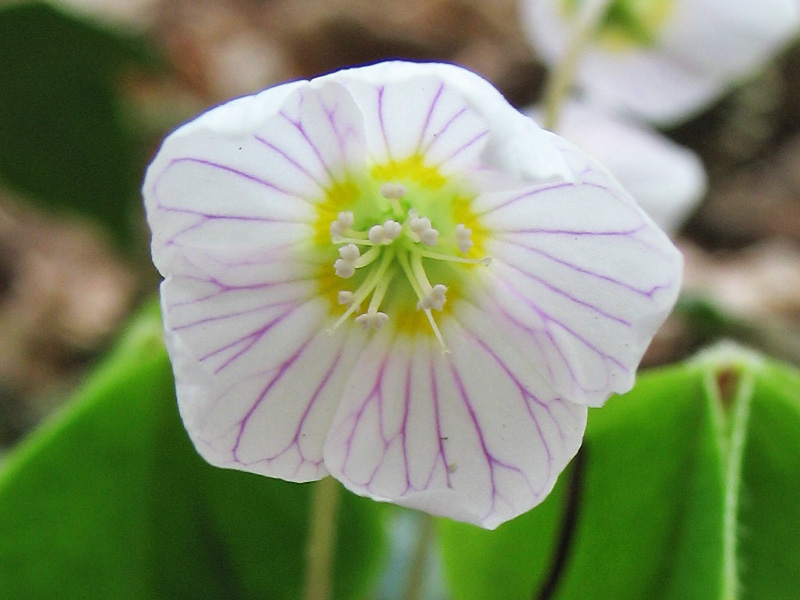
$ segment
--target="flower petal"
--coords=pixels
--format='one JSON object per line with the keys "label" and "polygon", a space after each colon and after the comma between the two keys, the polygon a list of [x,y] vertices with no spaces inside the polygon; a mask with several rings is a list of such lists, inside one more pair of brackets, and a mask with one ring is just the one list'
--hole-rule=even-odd
{"label": "flower petal", "polygon": [[[319,79],[341,82],[353,95],[364,116],[370,155],[375,163],[404,159],[418,152],[428,165],[438,167],[444,173],[465,175],[482,164],[492,166],[502,162],[507,170],[513,166],[521,177],[542,180],[563,176],[566,172],[562,161],[527,118],[515,111],[492,85],[478,75],[453,65],[434,63],[389,62],[338,72]],[[516,152],[518,142],[537,150],[535,159],[527,153],[521,155]]]}
{"label": "flower petal", "polygon": [[587,408],[564,401],[491,331],[491,324],[473,320],[474,329],[467,329],[451,318],[444,321],[442,330],[453,352],[445,356],[436,341],[427,336],[384,335],[374,339],[358,363],[336,415],[325,448],[325,463],[331,473],[352,491],[382,501],[388,501],[475,524],[491,529],[536,505],[550,492],[558,475],[579,448],[585,426]]}
{"label": "flower petal", "polygon": [[329,300],[316,294],[316,282],[309,276],[310,270],[319,267],[293,263],[284,253],[271,252],[269,256],[240,255],[205,253],[201,269],[187,260],[175,263],[173,272],[162,284],[161,292],[167,344],[174,367],[179,406],[184,423],[200,454],[212,464],[298,481],[315,479],[327,474],[321,459],[323,443],[346,381],[363,344],[363,333],[356,328],[343,328],[331,336],[326,330],[332,316]]}
{"label": "flower petal", "polygon": [[677,250],[610,175],[586,155],[560,142],[579,177],[575,183],[564,182],[478,197],[476,204],[485,208],[480,221],[493,231],[493,240],[486,246],[493,262],[483,273],[483,287],[473,289],[474,302],[560,394],[572,401],[600,406],[612,392],[626,392],[633,384],[635,370],[649,342],[673,306],[681,284],[682,258]]}
{"label": "flower petal", "polygon": [[332,302],[326,286],[333,268],[312,244],[317,213],[314,204],[323,198],[325,189],[355,162],[363,164],[366,146],[360,114],[348,91],[334,82],[318,84],[302,82],[270,89],[254,98],[238,100],[210,111],[169,137],[148,171],[144,192],[153,238],[153,259],[164,277],[161,292],[167,344],[174,367],[179,406],[187,429],[200,453],[213,464],[299,481],[323,477],[322,446],[345,380],[351,370],[363,332],[344,329],[331,336],[326,330],[332,319]]}
{"label": "flower petal", "polygon": [[[703,197],[707,188],[707,177],[701,160],[692,150],[678,145],[656,131],[620,117],[613,116],[588,104],[572,100],[564,105],[559,118],[558,133],[595,157],[611,172],[657,224],[668,233],[676,231]],[[539,109],[530,109],[529,113],[536,121],[542,121]]]}
{"label": "flower petal", "polygon": [[[289,84],[268,90],[244,103],[238,100],[212,110],[169,136],[148,171],[143,191],[154,242],[154,259],[160,270],[168,269],[168,259],[181,247],[222,248],[264,248],[268,245],[290,243],[310,236],[309,224],[317,217],[313,204],[324,196],[324,188],[343,174],[347,166],[364,159],[365,141],[360,114],[350,95],[342,86],[329,82],[319,85]],[[243,106],[255,115],[252,123],[239,122]],[[272,102],[273,94],[281,102]],[[250,107],[254,102],[261,110]]]}

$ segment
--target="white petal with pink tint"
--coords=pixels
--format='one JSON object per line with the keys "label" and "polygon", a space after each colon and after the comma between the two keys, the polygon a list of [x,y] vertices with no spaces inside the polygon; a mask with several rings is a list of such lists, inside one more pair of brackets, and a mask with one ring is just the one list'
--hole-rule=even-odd
{"label": "white petal with pink tint", "polygon": [[214,248],[252,248],[264,250],[273,244],[292,243],[310,236],[309,226],[316,217],[315,204],[323,198],[325,188],[342,176],[346,166],[365,157],[365,142],[362,122],[357,108],[345,88],[330,82],[316,87],[292,85],[289,95],[281,94],[282,104],[272,106],[273,114],[259,114],[255,123],[225,123],[224,116],[229,112],[238,117],[239,101],[212,110],[170,136],[148,171],[144,186],[146,206],[155,246],[165,250],[153,253],[157,267],[169,268],[163,263],[181,247]]}
{"label": "white petal with pink tint", "polygon": [[358,328],[330,335],[325,331],[331,320],[329,299],[318,296],[312,272],[319,267],[293,263],[283,256],[238,258],[213,256],[209,251],[204,257],[202,270],[185,260],[183,270],[176,264],[161,289],[167,343],[174,366],[181,415],[199,452],[212,464],[298,481],[320,478],[327,472],[322,462],[322,447],[331,419],[364,340]]}
{"label": "white petal with pink tint", "polygon": [[487,249],[494,261],[483,273],[483,285],[475,290],[475,302],[559,393],[575,402],[601,405],[612,392],[626,392],[633,384],[636,367],[668,308],[673,305],[680,289],[682,257],[628,195],[601,166],[564,142],[559,142],[579,179],[574,183],[563,182],[480,196],[474,205],[483,211],[482,222],[495,233]]}
{"label": "white petal with pink tint", "polygon": [[356,493],[492,528],[538,504],[552,488],[557,477],[581,444],[587,408],[562,400],[518,355],[515,350],[505,345],[482,315],[470,315],[469,328],[447,318],[442,331],[453,353],[445,355],[434,341],[387,334],[375,339],[348,383],[325,447],[325,463],[335,477]]}

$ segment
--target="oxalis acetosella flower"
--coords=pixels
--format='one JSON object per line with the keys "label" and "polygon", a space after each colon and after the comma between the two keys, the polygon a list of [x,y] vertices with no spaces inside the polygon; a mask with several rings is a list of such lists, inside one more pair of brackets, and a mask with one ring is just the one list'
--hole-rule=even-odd
{"label": "oxalis acetosella flower", "polygon": [[575,34],[583,10],[602,9],[601,18],[590,45],[580,59],[576,74],[576,85],[593,101],[617,112],[628,113],[660,125],[674,125],[696,114],[744,77],[748,76],[800,33],[800,1],[790,0],[521,0],[522,21],[541,56],[550,65],[558,65],[567,57],[570,40]]}
{"label": "oxalis acetosella flower", "polygon": [[682,260],[678,251],[603,167],[568,142],[544,130],[510,106],[491,85],[473,73],[451,65],[389,62],[281,85],[229,102],[202,115],[169,135],[148,171],[144,187],[154,262],[164,277],[161,293],[166,343],[173,364],[181,417],[199,453],[212,464],[300,482],[331,475],[358,494],[493,528],[542,501],[580,445],[589,406],[601,406],[611,393],[628,391],[644,349],[674,304],[680,284]]}

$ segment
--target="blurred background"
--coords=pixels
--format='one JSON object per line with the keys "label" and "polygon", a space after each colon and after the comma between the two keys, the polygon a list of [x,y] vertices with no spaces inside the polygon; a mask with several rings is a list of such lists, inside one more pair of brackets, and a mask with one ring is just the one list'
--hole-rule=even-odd
{"label": "blurred background", "polygon": [[[339,68],[391,58],[446,61],[466,66],[492,81],[516,107],[525,107],[539,100],[546,71],[523,32],[516,0],[64,0],[48,2],[0,2],[0,452],[10,447],[63,400],[91,366],[108,350],[132,311],[155,292],[159,277],[149,261],[148,235],[138,190],[145,168],[165,133],[213,104],[287,80],[310,77]],[[664,133],[700,154],[709,175],[708,193],[675,238],[686,256],[685,296],[647,354],[644,367],[676,361],[721,336],[736,338],[771,355],[800,365],[800,48],[796,43],[693,120]]]}

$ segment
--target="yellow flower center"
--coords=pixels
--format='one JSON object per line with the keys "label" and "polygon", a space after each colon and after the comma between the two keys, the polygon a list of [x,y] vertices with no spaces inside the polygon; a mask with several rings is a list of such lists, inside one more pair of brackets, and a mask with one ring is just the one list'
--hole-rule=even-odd
{"label": "yellow flower center", "polygon": [[318,208],[315,237],[316,245],[330,261],[336,282],[329,287],[333,302],[343,311],[330,330],[334,330],[351,318],[366,328],[380,329],[391,319],[399,330],[432,332],[447,352],[434,313],[446,312],[461,292],[470,269],[490,263],[483,253],[486,232],[470,208],[474,196],[462,183],[444,176],[435,168],[424,165],[421,157],[415,155],[405,160],[376,165],[363,173],[352,173],[330,186]]}

